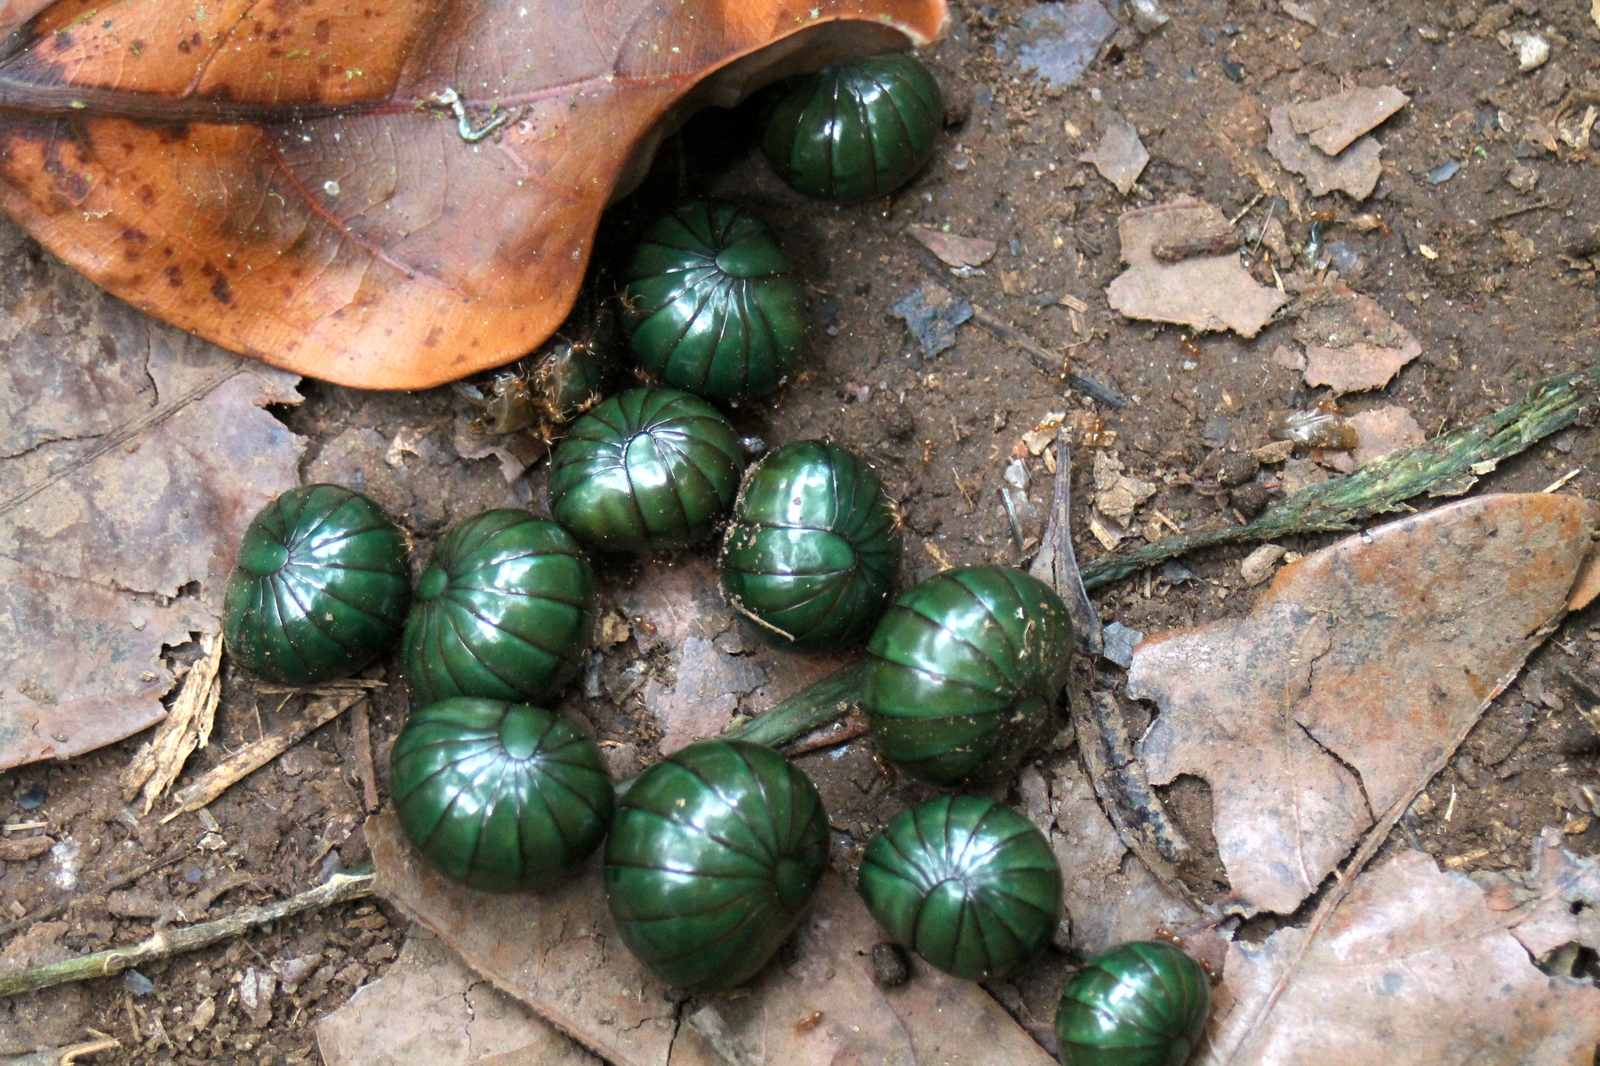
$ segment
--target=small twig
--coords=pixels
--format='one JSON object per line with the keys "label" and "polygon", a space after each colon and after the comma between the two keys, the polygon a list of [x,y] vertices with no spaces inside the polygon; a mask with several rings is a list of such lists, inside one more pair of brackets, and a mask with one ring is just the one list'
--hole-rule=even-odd
{"label": "small twig", "polygon": [[863,712],[857,707],[848,712],[845,717],[798,740],[782,750],[785,756],[791,758],[848,742],[870,732],[870,725]]}
{"label": "small twig", "polygon": [[1056,445],[1056,465],[1052,499],[1039,549],[1030,568],[1031,575],[1051,586],[1062,598],[1072,619],[1075,642],[1081,651],[1097,659],[1103,649],[1102,625],[1099,616],[1084,587],[1070,536],[1071,458],[1071,438],[1067,422],[1064,418],[1058,429]]}
{"label": "small twig", "polygon": [[[1062,375],[1073,388],[1118,409],[1125,408],[1128,402],[1111,388],[1065,369],[1066,357],[1039,344],[1026,334],[992,315],[979,305],[972,304],[972,320],[1000,339],[1025,352],[1038,368],[1048,373]],[[1078,342],[1067,347],[1075,347],[1085,342]]]}
{"label": "small twig", "polygon": [[1600,382],[1600,367],[1552,378],[1533,389],[1525,400],[1412,449],[1376,459],[1351,474],[1318,483],[1282,501],[1246,525],[1209,530],[1168,537],[1127,554],[1107,556],[1083,566],[1084,584],[1090,591],[1144,568],[1200,548],[1235,543],[1272,540],[1282,536],[1314,532],[1351,531],[1364,519],[1401,508],[1404,501],[1463,474],[1471,474],[1473,465],[1507,459],[1575,420],[1583,404],[1593,399]]}
{"label": "small twig", "polygon": [[177,697],[152,737],[138,752],[123,774],[124,800],[130,801],[143,790],[143,814],[148,814],[158,799],[168,791],[192,753],[208,744],[221,694],[220,668],[224,649],[221,634],[206,634],[199,639],[204,655],[190,667]]}
{"label": "small twig", "polygon": [[120,1040],[109,1037],[102,1038],[61,1048],[53,1048],[19,1056],[0,1059],[0,1066],[73,1066],[81,1057],[104,1051],[122,1048]]}
{"label": "small twig", "polygon": [[364,805],[368,814],[379,809],[380,801],[377,786],[372,746],[368,700],[357,700],[351,712],[352,743],[354,747],[357,771],[361,779]]}
{"label": "small twig", "polygon": [[219,919],[186,927],[160,929],[137,945],[111,949],[16,973],[0,976],[0,998],[85,979],[112,975],[144,962],[192,951],[239,936],[258,926],[337,903],[371,895],[374,877],[370,864],[351,871],[335,874],[325,884],[276,903],[243,907]]}
{"label": "small twig", "polygon": [[281,754],[311,732],[332,720],[356,703],[367,698],[365,690],[324,698],[308,707],[301,718],[284,730],[248,744],[175,795],[178,806],[162,818],[162,825],[183,813],[205,807],[233,784]]}
{"label": "small twig", "polygon": [[1488,222],[1492,224],[1510,219],[1523,214],[1556,206],[1552,201],[1542,200],[1535,203],[1506,211],[1489,217]]}

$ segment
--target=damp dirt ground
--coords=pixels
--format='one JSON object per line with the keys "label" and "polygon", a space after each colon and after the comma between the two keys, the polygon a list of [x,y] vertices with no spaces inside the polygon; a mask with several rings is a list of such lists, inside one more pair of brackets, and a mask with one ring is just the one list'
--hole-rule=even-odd
{"label": "damp dirt ground", "polygon": [[[734,413],[742,433],[769,443],[826,436],[873,460],[905,517],[904,584],[949,565],[1026,559],[1039,535],[1037,516],[1020,515],[1021,543],[1002,499],[1002,476],[1025,433],[1054,411],[1102,419],[1110,453],[1157,492],[1136,512],[1129,537],[1233,523],[1283,489],[1280,467],[1223,485],[1225,461],[1266,443],[1272,419],[1323,397],[1274,355],[1293,340],[1294,321],[1273,322],[1252,339],[1125,319],[1109,308],[1104,289],[1119,272],[1119,213],[1188,196],[1212,203],[1244,229],[1275,218],[1287,240],[1279,277],[1315,272],[1299,255],[1316,221],[1375,214],[1381,226],[1324,226],[1345,283],[1371,297],[1419,340],[1422,353],[1382,388],[1343,397],[1346,414],[1397,404],[1431,435],[1504,407],[1545,377],[1592,364],[1599,339],[1600,163],[1594,154],[1524,136],[1531,118],[1552,129],[1600,101],[1600,37],[1584,3],[1520,0],[1516,4],[1314,3],[1315,27],[1273,2],[1167,2],[1171,22],[1148,38],[1123,29],[1072,86],[1053,86],[1018,65],[1009,41],[1031,3],[956,4],[950,36],[928,57],[951,103],[933,164],[890,199],[845,207],[809,203],[780,183],[754,148],[755,109],[702,115],[664,145],[648,182],[604,221],[596,263],[613,263],[656,210],[685,196],[711,194],[746,204],[774,225],[808,290],[809,346],[798,373],[778,395]],[[156,928],[295,893],[367,858],[360,826],[366,813],[352,724],[339,719],[230,790],[201,817],[135,818],[124,806],[118,780],[135,740],[69,761],[0,774],[0,822],[71,843],[69,851],[0,864],[0,944],[24,937],[83,953],[140,940]],[[213,948],[140,968],[148,988],[116,976],[0,1002],[0,1056],[76,1042],[91,1028],[124,1041],[94,1063],[318,1063],[313,1024],[396,958],[405,919],[371,898],[285,921]],[[1600,741],[1575,713],[1600,687],[1600,617],[1591,608],[1556,631],[1402,822],[1394,836],[1457,870],[1522,867],[1542,826],[1566,826],[1573,851],[1600,852]],[[470,412],[458,391],[369,395],[305,381],[305,402],[281,416],[310,441],[305,478],[356,481],[398,512],[423,553],[451,522],[492,505],[544,506],[542,472],[508,485],[495,458],[461,459],[455,429]],[[1383,173],[1371,198],[1314,197],[1267,153],[1267,113],[1277,105],[1380,84],[1402,87],[1411,103],[1379,128]],[[623,772],[649,763],[663,734],[641,694],[659,659],[624,607],[643,570],[675,559],[602,560],[603,603],[630,627],[566,704],[592,725]],[[1258,593],[1239,572],[1249,546],[1187,556],[1188,581],[1136,576],[1095,594],[1103,619],[1146,632],[1245,613]],[[1120,410],[1070,390],[1018,350],[970,323],[937,355],[927,356],[889,307],[931,280],[948,287],[1127,399]],[[844,860],[915,790],[884,771],[865,738],[802,759],[823,789]],[[1600,499],[1596,432],[1579,423],[1499,466],[1476,491],[1537,491],[1568,476],[1564,491]],[[191,776],[299,708],[231,673],[212,746],[191,762]],[[1118,116],[1135,126],[1151,157],[1137,184],[1123,196],[1080,158]],[[961,278],[905,233],[914,224],[997,242],[997,255]],[[379,666],[370,724],[382,797],[386,756],[407,706],[394,661]],[[1075,960],[1059,956],[997,995],[1025,1021],[1049,1019],[1058,978]],[[1181,778],[1167,796],[1181,824],[1204,841],[1210,801],[1203,781]],[[1554,44],[1545,66],[1523,74],[1499,31],[1542,31]],[[243,986],[292,959],[297,980],[251,1010]],[[1024,454],[1032,505],[1042,510],[1050,492],[1043,457]],[[754,713],[816,665],[741,697],[740,712]],[[1075,449],[1079,514],[1086,510],[1092,447]],[[1329,536],[1284,539],[1291,552],[1317,549]],[[1080,560],[1106,550],[1080,527]],[[1258,280],[1274,284],[1272,266],[1256,258]]]}

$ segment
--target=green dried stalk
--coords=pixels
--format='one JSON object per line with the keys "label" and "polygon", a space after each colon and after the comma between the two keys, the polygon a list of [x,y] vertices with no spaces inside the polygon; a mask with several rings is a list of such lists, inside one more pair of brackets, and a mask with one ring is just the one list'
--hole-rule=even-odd
{"label": "green dried stalk", "polygon": [[74,981],[112,975],[146,961],[160,959],[205,947],[240,935],[260,925],[336,903],[371,895],[374,876],[370,863],[338,874],[319,886],[292,897],[269,904],[243,907],[219,919],[190,926],[161,929],[139,944],[107,950],[0,977],[0,998]]}
{"label": "green dried stalk", "polygon": [[1085,588],[1094,589],[1128,576],[1141,569],[1200,548],[1314,532],[1351,531],[1365,518],[1400,509],[1403,502],[1453,479],[1474,473],[1473,468],[1512,457],[1546,436],[1573,423],[1582,405],[1600,391],[1600,367],[1552,378],[1534,388],[1524,400],[1410,450],[1376,459],[1350,474],[1312,485],[1279,503],[1246,525],[1171,536],[1132,552],[1098,559],[1082,567]]}

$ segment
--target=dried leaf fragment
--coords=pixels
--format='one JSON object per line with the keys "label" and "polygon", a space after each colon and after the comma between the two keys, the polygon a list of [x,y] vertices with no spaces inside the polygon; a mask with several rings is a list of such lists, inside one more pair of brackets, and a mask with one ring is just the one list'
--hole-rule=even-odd
{"label": "dried leaf fragment", "polygon": [[1547,976],[1532,966],[1527,953],[1485,903],[1484,893],[1465,876],[1440,872],[1426,853],[1407,851],[1361,875],[1316,942],[1311,943],[1276,1007],[1252,1028],[1271,987],[1305,942],[1302,929],[1282,929],[1258,946],[1236,941],[1230,949],[1206,1058],[1206,1066],[1287,1066],[1312,1062],[1343,1066],[1381,1062],[1389,1066],[1436,1066],[1440,1063],[1477,1061],[1492,1047],[1492,1060],[1542,1066],[1573,1066],[1590,1061],[1600,1034],[1600,992],[1588,982]]}
{"label": "dried leaf fragment", "polygon": [[1352,291],[1342,283],[1337,283],[1309,297],[1295,328],[1295,338],[1306,346],[1306,382],[1313,386],[1327,385],[1339,394],[1384,387],[1402,367],[1422,353],[1421,343],[1372,298]]}
{"label": "dried leaf fragment", "polygon": [[1103,177],[1125,196],[1130,192],[1147,164],[1150,157],[1135,128],[1124,119],[1119,118],[1108,126],[1096,148],[1080,157],[1081,161],[1093,164]]}
{"label": "dried leaf fragment", "polygon": [[1248,617],[1147,637],[1135,650],[1128,692],[1159,703],[1162,711],[1138,746],[1154,783],[1166,783],[1187,772],[1201,775],[1214,791],[1214,836],[1240,909],[1291,912],[1347,853],[1374,818],[1408,793],[1441,755],[1450,750],[1535,645],[1530,635],[1562,611],[1596,524],[1596,509],[1578,499],[1529,494],[1479,497],[1405,518],[1332,545],[1281,569]]}
{"label": "dried leaf fragment", "polygon": [[0,643],[10,651],[0,662],[0,769],[40,759],[68,757],[131,735],[163,718],[161,699],[174,683],[162,650],[219,630],[221,599],[240,536],[252,517],[271,497],[296,483],[304,443],[263,407],[300,402],[294,376],[240,359],[139,313],[43,255],[8,220],[0,219],[0,443]]}
{"label": "dried leaf fragment", "polygon": [[1252,338],[1288,300],[1287,294],[1258,284],[1233,253],[1196,256],[1171,263],[1160,262],[1153,253],[1157,245],[1174,246],[1227,229],[1227,221],[1217,207],[1206,203],[1187,200],[1123,213],[1117,220],[1123,258],[1130,268],[1111,282],[1106,291],[1112,308],[1131,318],[1171,322],[1206,331],[1230,329]]}
{"label": "dried leaf fragment", "polygon": [[941,231],[928,226],[912,225],[905,231],[943,262],[952,267],[973,267],[982,265],[994,256],[998,247],[997,242],[975,237],[965,237]]}
{"label": "dried leaf fragment", "polygon": [[316,1023],[318,1047],[326,1066],[473,1066],[506,1055],[510,1062],[541,1063],[550,1066],[598,1066],[598,1061],[526,1007],[477,977],[442,941],[415,927],[407,935],[399,957],[382,978],[358,989],[348,1002]]}
{"label": "dried leaf fragment", "polygon": [[1393,85],[1376,88],[1356,88],[1314,101],[1288,105],[1288,113],[1294,132],[1307,137],[1310,143],[1329,156],[1336,156],[1363,134],[1368,132],[1399,111],[1411,98]]}
{"label": "dried leaf fragment", "polygon": [[1309,138],[1295,132],[1290,118],[1288,104],[1272,108],[1269,117],[1268,152],[1286,169],[1304,176],[1312,196],[1322,196],[1334,190],[1342,190],[1358,201],[1371,195],[1381,174],[1380,158],[1382,147],[1370,134],[1359,137],[1334,158],[1314,148]]}

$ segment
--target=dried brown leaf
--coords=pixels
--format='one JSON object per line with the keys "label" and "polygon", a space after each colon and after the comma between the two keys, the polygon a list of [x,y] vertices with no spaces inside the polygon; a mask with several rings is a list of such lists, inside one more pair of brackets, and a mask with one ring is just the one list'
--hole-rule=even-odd
{"label": "dried brown leaf", "polygon": [[1174,263],[1163,263],[1152,254],[1156,245],[1177,245],[1227,229],[1226,219],[1214,205],[1191,201],[1134,210],[1119,216],[1118,226],[1123,256],[1130,268],[1111,282],[1106,291],[1112,307],[1127,317],[1178,323],[1203,331],[1231,329],[1247,337],[1254,337],[1288,299],[1284,293],[1258,284],[1235,254],[1190,257]]}
{"label": "dried brown leaf", "polygon": [[1396,113],[1411,99],[1393,85],[1377,88],[1356,88],[1314,101],[1289,105],[1288,113],[1294,132],[1307,137],[1311,144],[1330,156],[1336,156],[1357,139]]}
{"label": "dried brown leaf", "polygon": [[413,927],[396,962],[382,978],[359,989],[348,1002],[316,1024],[318,1047],[326,1066],[485,1066],[492,1061],[545,1066],[598,1066],[598,1061],[523,1005],[482,980],[433,935]]}
{"label": "dried brown leaf", "polygon": [[927,226],[912,225],[905,231],[943,262],[952,267],[979,266],[993,257],[998,247],[996,242],[980,238],[966,237],[944,232]]}
{"label": "dried brown leaf", "polygon": [[[724,1066],[723,1060],[696,1031],[679,1026],[678,994],[652,978],[623,947],[607,910],[596,861],[565,886],[534,896],[494,896],[465,889],[422,865],[388,813],[368,820],[366,831],[378,872],[378,891],[434,932],[476,971],[615,1066]],[[1049,1066],[1050,1058],[979,987],[918,966],[913,981],[885,992],[872,983],[870,949],[883,936],[856,894],[831,873],[796,932],[794,961],[770,964],[746,989],[713,1002],[736,1046],[770,1064],[860,1063],[932,1066],[937,1063],[999,1060],[1026,1066]],[[794,1023],[819,1011],[824,1017],[798,1029]]]}
{"label": "dried brown leaf", "polygon": [[639,181],[661,136],[706,103],[732,103],[773,80],[843,58],[933,41],[949,19],[943,0],[698,0],[693,5],[635,0],[321,0],[313,6],[228,0],[206,5],[117,3],[87,10],[76,0],[57,0],[8,43],[0,105],[0,204],[54,253],[131,303],[226,347],[329,380],[372,388],[418,388],[526,355],[564,320],[582,281],[599,215],[613,197]]}
{"label": "dried brown leaf", "polygon": [[1483,496],[1412,516],[1340,542],[1283,568],[1248,617],[1148,637],[1135,650],[1128,692],[1159,703],[1162,711],[1139,746],[1153,782],[1166,783],[1187,772],[1209,781],[1215,804],[1214,834],[1239,907],[1288,913],[1316,888],[1377,816],[1406,794],[1519,668],[1541,626],[1560,613],[1587,548],[1597,511],[1584,501],[1545,494]]}
{"label": "dried brown leaf", "polygon": [[1280,999],[1243,1043],[1280,973],[1298,956],[1306,934],[1297,928],[1280,930],[1260,945],[1237,942],[1231,947],[1203,1066],[1301,1066],[1312,1061],[1326,1066],[1437,1066],[1441,1063],[1496,1062],[1543,1066],[1590,1066],[1600,1034],[1600,992],[1588,982],[1547,976],[1533,966],[1526,951],[1485,904],[1484,893],[1465,876],[1440,872],[1427,854],[1408,850],[1361,876],[1315,942],[1310,944]]}
{"label": "dried brown leaf", "polygon": [[217,633],[222,594],[239,538],[256,511],[275,494],[295,484],[303,443],[262,407],[300,401],[292,375],[238,358],[141,314],[41,255],[12,224],[0,218],[0,343],[8,353],[0,366],[0,643],[11,651],[0,664],[0,769],[38,759],[73,755],[125,737],[159,720],[173,677],[161,658],[163,646],[186,643],[194,633]]}
{"label": "dried brown leaf", "polygon": [[1107,127],[1095,149],[1080,156],[1081,161],[1094,165],[1101,175],[1124,196],[1130,192],[1147,164],[1150,157],[1135,128],[1125,120],[1119,118]]}
{"label": "dried brown leaf", "polygon": [[1268,152],[1286,169],[1305,176],[1311,196],[1321,196],[1337,189],[1344,191],[1356,200],[1363,200],[1372,193],[1381,174],[1380,155],[1383,147],[1370,135],[1361,136],[1333,158],[1314,148],[1308,138],[1294,132],[1287,104],[1272,109],[1269,118]]}
{"label": "dried brown leaf", "polygon": [[495,895],[468,890],[421,863],[390,812],[368,818],[365,830],[377,872],[376,891],[434,933],[482,976],[614,1066],[665,1066],[676,1029],[678,996],[644,970],[618,938],[601,890],[598,857],[567,884],[536,895]]}

